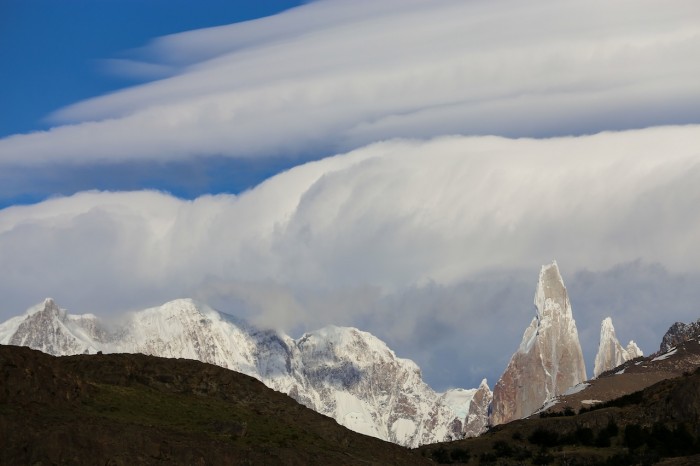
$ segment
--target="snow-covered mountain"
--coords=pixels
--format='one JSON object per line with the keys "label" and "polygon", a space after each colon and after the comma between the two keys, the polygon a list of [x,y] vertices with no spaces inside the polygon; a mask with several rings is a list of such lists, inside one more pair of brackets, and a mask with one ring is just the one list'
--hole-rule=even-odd
{"label": "snow-covered mountain", "polygon": [[617,339],[611,317],[606,317],[601,324],[600,339],[599,348],[595,359],[594,368],[594,377],[598,377],[602,373],[612,369],[622,364],[627,361],[644,355],[642,351],[632,339],[624,349]]}
{"label": "snow-covered mountain", "polygon": [[422,379],[420,370],[414,362],[400,358],[380,340],[368,333],[352,328],[330,326],[304,335],[297,340],[277,332],[258,329],[242,321],[184,298],[128,315],[125,322],[113,328],[107,326],[93,315],[72,315],[59,308],[53,300],[48,299],[23,314],[0,324],[0,343],[27,346],[55,355],[104,352],[125,352],[194,359],[214,364],[252,376],[274,389],[288,394],[306,406],[334,418],[341,424],[355,431],[411,447],[423,444],[477,435],[485,430],[488,421],[487,414],[492,394],[484,380],[479,388],[470,390],[456,389],[441,394],[433,391]]}
{"label": "snow-covered mountain", "polygon": [[530,415],[538,409],[548,400],[557,396],[586,379],[585,365],[569,298],[557,265],[554,260],[552,263],[541,268],[534,300],[537,312],[530,325],[525,331],[519,348],[512,357],[506,369],[494,387],[491,420],[492,425],[501,424]]}

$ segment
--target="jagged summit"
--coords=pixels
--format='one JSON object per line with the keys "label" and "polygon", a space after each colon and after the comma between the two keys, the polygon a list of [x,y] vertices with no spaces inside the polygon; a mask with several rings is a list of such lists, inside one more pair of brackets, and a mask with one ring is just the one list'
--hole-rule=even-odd
{"label": "jagged summit", "polygon": [[585,365],[569,298],[556,261],[541,267],[534,299],[536,314],[529,326],[525,331],[520,345],[494,389],[491,418],[491,424],[496,425],[530,415],[543,405],[545,401],[554,397],[586,379]]}
{"label": "jagged summit", "polygon": [[677,322],[672,325],[664,335],[659,349],[659,353],[666,353],[679,344],[696,336],[700,335],[700,318],[697,321],[686,324],[681,322]]}
{"label": "jagged summit", "polygon": [[43,312],[60,316],[61,314],[65,315],[66,311],[60,308],[56,303],[53,298],[47,296],[42,302],[35,305],[31,307],[26,311],[25,315],[32,315],[38,313]]}
{"label": "jagged summit", "polygon": [[44,308],[53,308],[58,309],[58,307],[55,302],[53,298],[49,297],[48,297],[44,299],[43,304]]}
{"label": "jagged summit", "polygon": [[46,298],[43,302],[32,307],[23,315],[9,320],[4,323],[0,324],[0,343],[34,348],[49,354],[69,354],[92,353],[96,352],[94,342],[100,340],[103,335],[101,328],[97,325],[95,316],[89,314],[82,316],[70,316],[66,310],[60,308],[52,298]]}
{"label": "jagged summit", "polygon": [[599,375],[620,365],[627,361],[643,355],[641,350],[634,341],[630,341],[626,348],[623,348],[617,339],[611,317],[606,317],[601,324],[600,339],[598,352],[595,359],[594,368],[594,377],[598,377]]}
{"label": "jagged summit", "polygon": [[629,359],[634,359],[638,357],[640,357],[644,355],[643,351],[639,347],[634,340],[630,340],[626,348],[626,350],[629,356],[630,356]]}

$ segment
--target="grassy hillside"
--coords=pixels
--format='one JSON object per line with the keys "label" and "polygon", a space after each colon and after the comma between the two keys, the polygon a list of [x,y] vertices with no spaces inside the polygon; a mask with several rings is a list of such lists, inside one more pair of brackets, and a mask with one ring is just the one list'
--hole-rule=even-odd
{"label": "grassy hillside", "polygon": [[334,420],[307,409],[285,395],[271,390],[253,378],[215,366],[194,361],[169,359],[130,354],[54,357],[27,348],[0,346],[0,464],[11,464],[305,464],[426,464],[426,459],[398,446],[352,432],[338,425]]}

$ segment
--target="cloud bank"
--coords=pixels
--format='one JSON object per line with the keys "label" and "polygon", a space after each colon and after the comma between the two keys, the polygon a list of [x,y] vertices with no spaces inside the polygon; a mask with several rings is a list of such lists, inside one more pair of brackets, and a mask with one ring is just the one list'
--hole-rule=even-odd
{"label": "cloud bank", "polygon": [[314,2],[268,18],[163,37],[138,52],[144,60],[107,62],[127,73],[168,73],[169,77],[82,102],[57,112],[53,117],[58,126],[46,131],[0,139],[0,166],[28,166],[149,160],[170,161],[205,156],[248,157],[283,156],[307,159],[353,149],[369,143],[399,137],[429,138],[446,134],[494,134],[514,137],[576,134],[668,124],[700,123],[700,24],[700,5],[694,0],[646,0],[563,2],[556,0],[515,1],[409,0],[328,0]]}
{"label": "cloud bank", "polygon": [[592,361],[601,318],[612,315],[621,338],[634,338],[650,353],[672,319],[697,319],[700,218],[696,214],[700,196],[700,126],[690,125],[547,139],[451,136],[425,140],[396,140],[373,144],[344,154],[297,166],[240,195],[203,196],[189,202],[155,191],[119,192],[88,192],[0,210],[0,289],[4,319],[51,295],[72,311],[104,314],[153,305],[181,296],[196,297],[225,311],[294,333],[331,323],[360,326],[387,340],[401,355],[417,359],[434,385],[476,385],[484,375],[495,381],[515,348],[534,311],[531,305],[539,265],[556,258],[569,288],[588,360]]}

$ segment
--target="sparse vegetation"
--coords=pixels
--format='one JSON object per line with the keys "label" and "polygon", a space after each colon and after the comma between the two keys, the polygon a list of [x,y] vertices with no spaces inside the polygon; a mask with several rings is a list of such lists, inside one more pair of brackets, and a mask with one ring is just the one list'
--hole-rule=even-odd
{"label": "sparse vegetation", "polygon": [[449,450],[442,446],[438,448],[431,451],[431,456],[434,461],[440,464],[451,464],[452,462],[451,456]]}
{"label": "sparse vegetation", "polygon": [[546,449],[543,449],[533,456],[532,461],[532,465],[549,465],[553,460],[553,456],[548,453]]}
{"label": "sparse vegetation", "polygon": [[463,463],[468,463],[471,457],[471,453],[468,450],[460,448],[456,448],[451,451],[450,455],[452,460],[456,462]]}
{"label": "sparse vegetation", "polygon": [[611,419],[606,427],[598,432],[596,436],[595,442],[595,446],[599,448],[606,448],[611,446],[611,439],[617,436],[619,432],[619,429],[615,421]]}
{"label": "sparse vegetation", "polygon": [[542,418],[563,417],[568,416],[572,416],[576,415],[576,411],[570,406],[566,406],[563,410],[559,411],[543,411],[539,413],[539,417]]}
{"label": "sparse vegetation", "polygon": [[551,447],[555,446],[559,444],[560,438],[558,433],[548,429],[544,428],[538,428],[528,437],[528,441],[533,444],[545,447]]}

